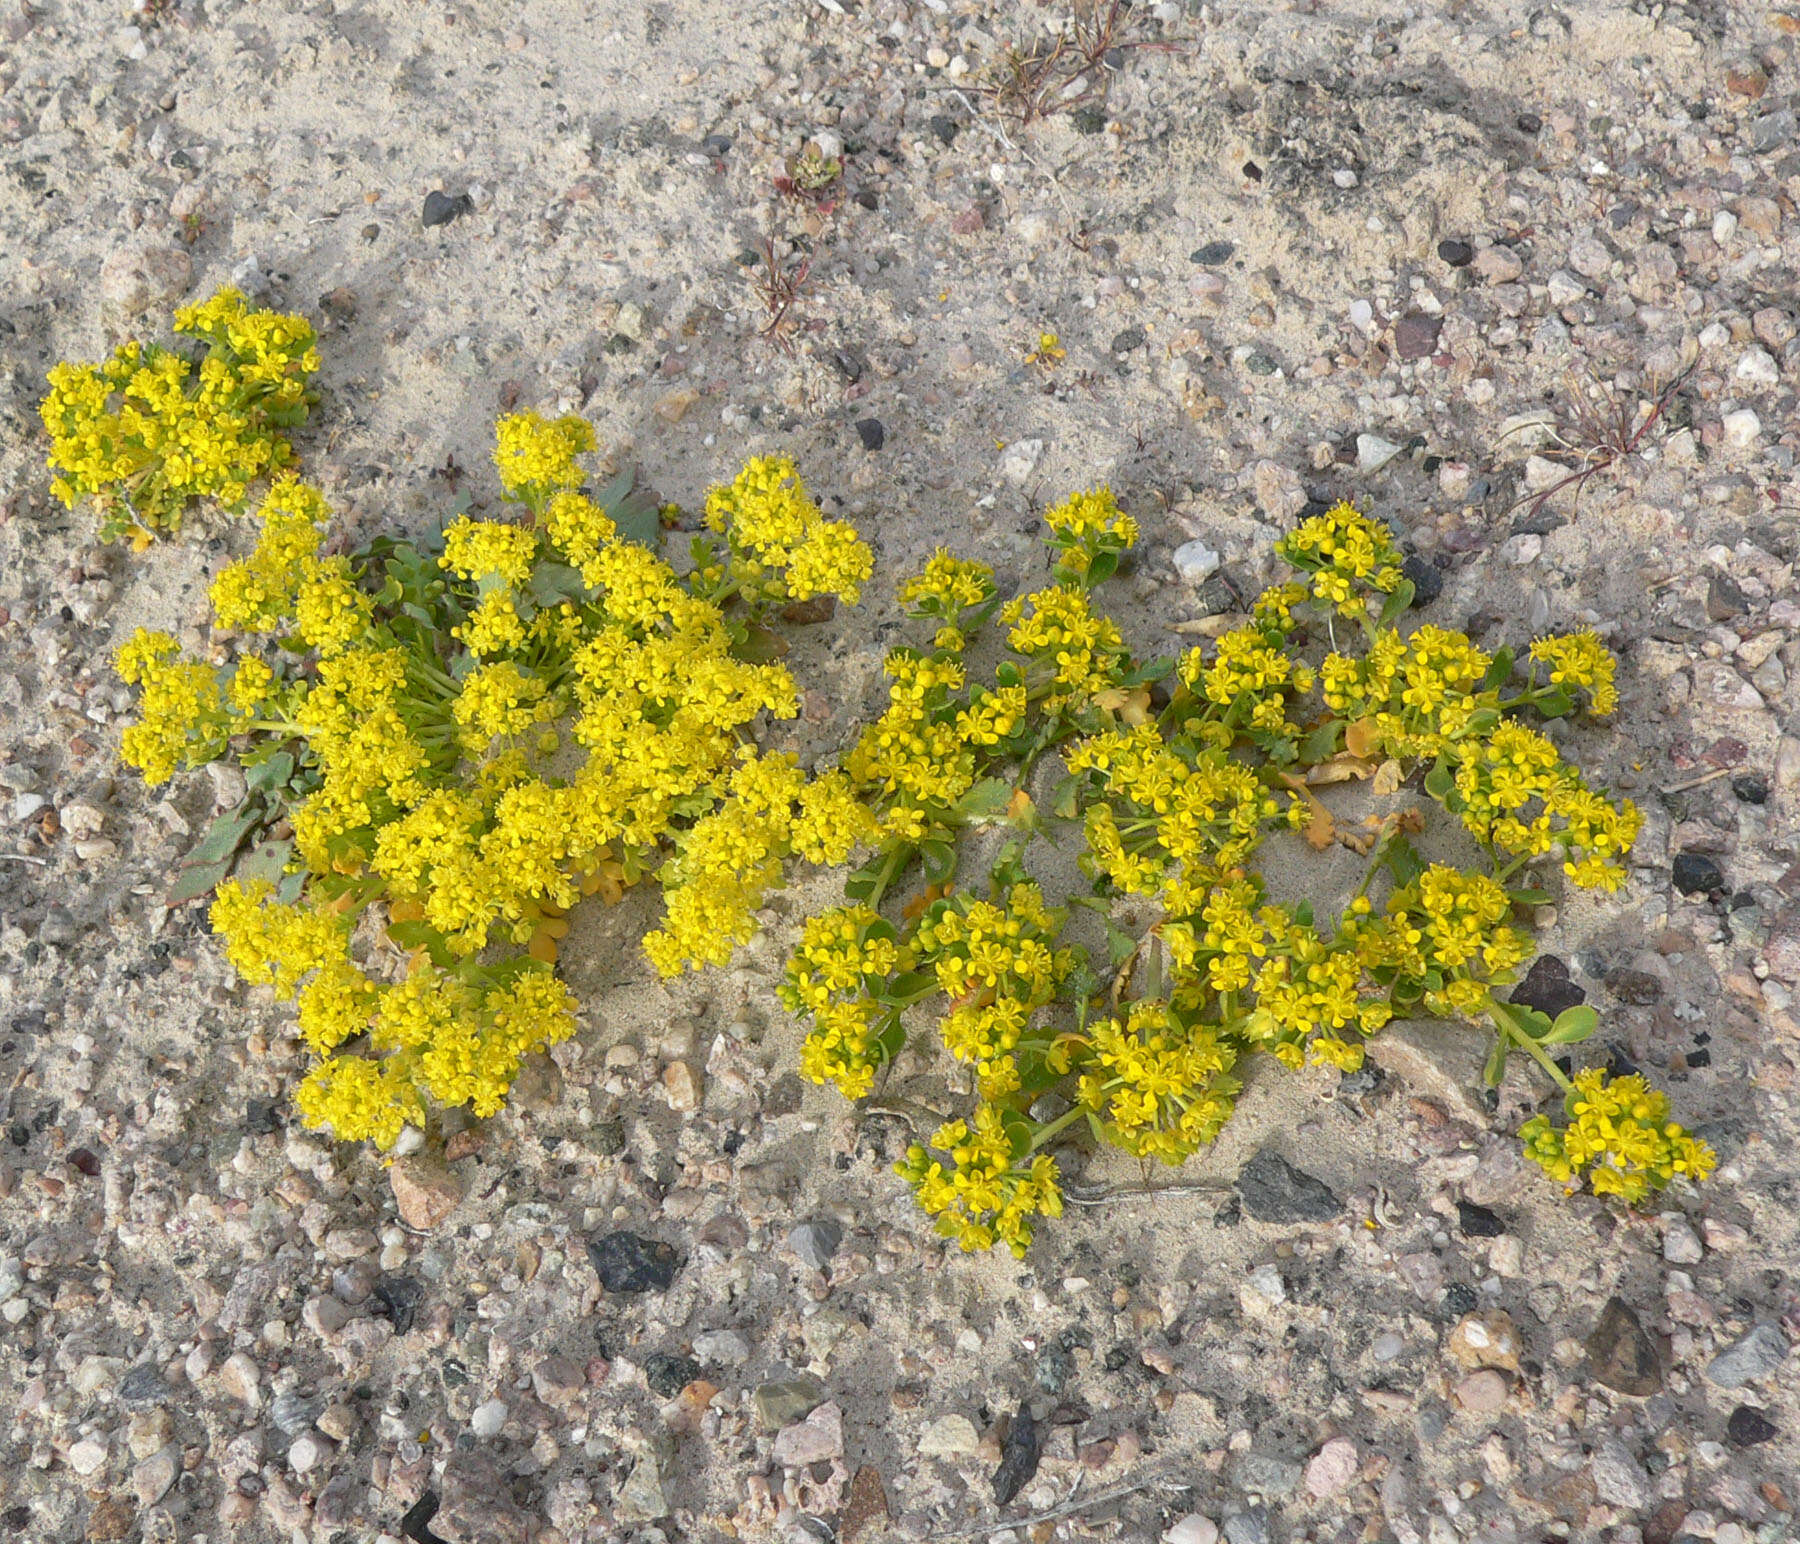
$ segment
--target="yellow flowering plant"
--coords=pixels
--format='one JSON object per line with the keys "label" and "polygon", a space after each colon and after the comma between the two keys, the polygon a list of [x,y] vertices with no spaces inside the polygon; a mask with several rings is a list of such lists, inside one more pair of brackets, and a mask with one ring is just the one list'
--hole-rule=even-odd
{"label": "yellow flowering plant", "polygon": [[252,308],[240,292],[224,288],[209,301],[177,311],[173,331],[205,348],[199,355],[130,340],[99,365],[63,362],[53,368],[39,414],[51,437],[52,492],[70,507],[90,497],[100,511],[102,540],[128,539],[141,550],[156,534],[175,530],[195,500],[210,499],[232,513],[244,508],[252,483],[292,463],[293,449],[280,431],[302,425],[315,398],[308,382],[319,366],[314,330],[305,318]]}
{"label": "yellow flowering plant", "polygon": [[[654,878],[665,903],[643,951],[664,977],[730,960],[795,862],[854,868],[839,904],[805,921],[777,992],[805,1029],[801,1071],[855,1101],[880,1100],[902,1055],[937,1055],[967,1108],[923,1127],[898,1168],[939,1230],[967,1249],[1027,1250],[1037,1221],[1062,1211],[1058,1145],[1080,1135],[1148,1162],[1181,1163],[1217,1136],[1259,1051],[1286,1068],[1360,1069],[1368,1040],[1398,1016],[1483,1021],[1493,1029],[1490,1086],[1519,1052],[1564,1092],[1562,1121],[1538,1114],[1520,1132],[1527,1155],[1557,1180],[1635,1203],[1715,1162],[1642,1078],[1567,1071],[1558,1057],[1593,1034],[1599,1016],[1584,1003],[1552,1018],[1510,995],[1535,949],[1528,922],[1552,883],[1611,892],[1623,884],[1640,813],[1587,782],[1540,726],[1616,706],[1615,662],[1593,632],[1537,639],[1523,658],[1407,617],[1414,593],[1389,530],[1345,503],[1302,523],[1275,548],[1293,571],[1208,648],[1142,662],[1094,598],[1138,539],[1137,525],[1104,487],[1075,494],[1046,513],[1049,582],[1008,599],[987,566],[939,551],[897,593],[918,633],[886,655],[887,704],[830,766],[759,748],[759,729],[799,712],[774,620],[860,599],[873,558],[850,524],[826,518],[786,457],[758,457],[709,494],[683,568],[660,556],[661,512],[624,475],[592,488],[582,462],[597,438],[581,418],[510,414],[496,426],[500,509],[477,517],[468,499],[430,534],[342,547],[328,501],[272,443],[223,484],[176,477],[166,454],[76,471],[66,455],[74,376],[53,377],[53,462],[142,529],[172,527],[189,498],[231,502],[266,475],[255,545],[211,583],[215,644],[205,660],[141,629],[118,650],[118,672],[141,696],[120,752],[152,785],[227,755],[245,769],[248,797],[213,824],[173,883],[171,902],[214,894],[210,917],[239,973],[289,1001],[315,1065],[295,1095],[307,1123],[385,1147],[447,1105],[496,1112],[526,1056],[573,1034],[578,1004],[557,969],[573,908]],[[1267,841],[1281,835],[1362,855],[1361,881],[1336,910],[1275,896],[1257,863]],[[291,346],[224,296],[182,324],[231,359]],[[304,412],[310,333],[299,356],[254,378],[271,414]],[[193,395],[190,441],[251,432],[237,397]],[[1434,811],[1476,845],[1472,867],[1428,861],[1414,843]],[[1346,827],[1320,794],[1350,779],[1368,784],[1376,813]]]}
{"label": "yellow flowering plant", "polygon": [[[1414,594],[1389,531],[1345,503],[1302,524],[1276,547],[1298,576],[1258,597],[1244,623],[1180,659],[1138,663],[1091,597],[1135,540],[1136,528],[1104,489],[1077,495],[1046,513],[1053,583],[1002,605],[987,569],[939,552],[899,595],[931,637],[889,653],[889,705],[844,757],[843,768],[873,819],[876,854],[846,882],[848,905],[812,919],[789,961],[783,1002],[809,1026],[801,1067],[854,1099],[879,1098],[898,1056],[927,1026],[973,1105],[916,1141],[898,1168],[940,1230],[966,1248],[1028,1248],[1036,1218],[1058,1216],[1063,1202],[1054,1145],[1076,1129],[1139,1158],[1178,1164],[1214,1138],[1231,1114],[1246,1062],[1260,1050],[1287,1067],[1361,1068],[1366,1041],[1399,1015],[1487,1021],[1496,1036],[1485,1077],[1497,1086],[1510,1052],[1524,1052],[1566,1093],[1567,1129],[1537,1116],[1522,1131],[1527,1153],[1556,1178],[1636,1202],[1678,1177],[1703,1178],[1713,1155],[1669,1118],[1667,1097],[1634,1081],[1566,1073],[1550,1053],[1588,1038],[1599,1019],[1585,1004],[1552,1018],[1505,995],[1536,950],[1523,918],[1550,897],[1531,882],[1534,866],[1556,865],[1564,883],[1609,891],[1622,883],[1639,812],[1591,787],[1532,722],[1616,705],[1613,658],[1591,632],[1537,640],[1521,677],[1511,650],[1486,653],[1461,632],[1404,622]],[[1265,840],[1285,830],[1321,848],[1341,841],[1366,857],[1363,879],[1335,917],[1271,899],[1255,861]],[[1486,871],[1427,862],[1413,844],[1425,812],[1399,796],[1411,784],[1478,843]],[[1341,830],[1317,790],[1361,778],[1390,806],[1359,829]],[[1036,877],[1041,851],[1073,843],[1089,889],[1050,906]],[[1095,913],[1107,938],[1105,967],[1063,936],[1072,910]],[[958,876],[983,827],[1000,827],[1005,845],[968,890]],[[1047,790],[1031,779],[1045,757],[1061,763]],[[1000,652],[983,680],[971,659]]]}
{"label": "yellow flowering plant", "polygon": [[215,648],[208,659],[185,659],[174,637],[141,629],[118,650],[117,670],[141,695],[120,752],[152,784],[227,755],[245,770],[249,796],[206,834],[169,892],[172,903],[214,892],[210,918],[239,974],[290,1001],[315,1065],[295,1095],[307,1123],[386,1147],[441,1106],[497,1112],[524,1057],[572,1034],[578,1004],[556,969],[569,912],[587,895],[614,899],[650,877],[664,889],[667,915],[644,949],[665,974],[730,957],[789,858],[839,864],[875,825],[842,772],[808,777],[791,756],[757,749],[758,725],[798,714],[795,681],[751,633],[762,613],[785,599],[829,596],[852,603],[872,564],[853,528],[824,518],[787,461],[759,458],[710,500],[708,560],[681,574],[653,550],[663,521],[626,474],[591,492],[580,460],[597,442],[587,422],[519,413],[499,421],[495,456],[502,506],[493,518],[461,511],[427,536],[332,551],[328,499],[285,467],[267,487],[256,545],[211,582]]}

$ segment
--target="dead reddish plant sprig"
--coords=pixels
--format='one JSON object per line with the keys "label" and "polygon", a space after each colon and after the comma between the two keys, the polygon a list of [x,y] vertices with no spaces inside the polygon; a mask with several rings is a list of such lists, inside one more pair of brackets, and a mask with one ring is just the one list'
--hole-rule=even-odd
{"label": "dead reddish plant sprig", "polygon": [[1106,100],[1124,49],[1172,51],[1179,46],[1178,40],[1162,40],[1124,35],[1134,19],[1134,8],[1124,0],[1077,0],[1069,24],[1053,38],[1023,48],[1008,45],[995,69],[996,79],[981,89],[1022,125]]}
{"label": "dead reddish plant sprig", "polygon": [[778,251],[774,236],[764,237],[761,252],[761,271],[753,280],[753,285],[767,313],[767,318],[757,335],[789,355],[794,351],[793,333],[798,321],[795,311],[810,277],[811,255],[790,253],[786,258]]}
{"label": "dead reddish plant sprig", "polygon": [[1605,383],[1595,381],[1607,405],[1599,406],[1572,376],[1568,384],[1572,428],[1569,437],[1558,436],[1564,452],[1579,457],[1583,463],[1542,491],[1518,500],[1511,508],[1530,502],[1529,519],[1541,514],[1551,497],[1566,488],[1575,487],[1577,499],[1588,478],[1634,454],[1652,428],[1662,419],[1675,394],[1696,368],[1692,363],[1673,378],[1654,399],[1648,413],[1638,422],[1638,399],[1617,396]]}

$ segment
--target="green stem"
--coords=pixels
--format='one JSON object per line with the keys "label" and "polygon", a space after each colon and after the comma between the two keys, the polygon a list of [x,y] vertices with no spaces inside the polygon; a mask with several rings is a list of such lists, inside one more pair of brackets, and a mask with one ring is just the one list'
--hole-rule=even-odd
{"label": "green stem", "polygon": [[873,909],[878,909],[888,889],[897,877],[910,854],[911,849],[902,843],[891,850],[885,859],[874,888],[865,903]]}
{"label": "green stem", "polygon": [[1574,1092],[1574,1085],[1532,1036],[1528,1034],[1506,1007],[1489,994],[1488,1013],[1504,1035],[1509,1036],[1530,1055],[1551,1078],[1567,1093]]}
{"label": "green stem", "polygon": [[1028,1151],[1035,1152],[1047,1144],[1064,1129],[1079,1120],[1085,1118],[1087,1112],[1083,1106],[1077,1104],[1055,1120],[1041,1127],[1034,1135]]}

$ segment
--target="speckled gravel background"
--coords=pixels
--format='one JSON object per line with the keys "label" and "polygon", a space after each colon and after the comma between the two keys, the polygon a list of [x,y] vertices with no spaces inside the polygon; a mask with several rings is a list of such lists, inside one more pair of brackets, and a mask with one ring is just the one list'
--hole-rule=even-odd
{"label": "speckled gravel background", "polygon": [[[1003,48],[1057,23],[1056,9],[978,4],[300,0],[5,0],[0,43],[0,1537],[34,1541],[811,1539],[1430,1540],[1785,1541],[1800,1492],[1796,983],[1800,983],[1800,489],[1794,480],[1800,20],[1750,3],[1166,4],[1134,7],[1077,109],[1022,127],[988,93]],[[1033,513],[1070,487],[1110,478],[1147,530],[1120,612],[1145,650],[1171,649],[1267,577],[1270,542],[1311,500],[1353,495],[1387,516],[1443,585],[1429,615],[1486,637],[1591,623],[1622,651],[1623,709],[1576,748],[1647,810],[1632,883],[1605,905],[1569,898],[1544,939],[1604,1015],[1597,1049],[1644,1066],[1722,1154],[1716,1181],[1646,1217],[1555,1196],[1507,1135],[1540,1090],[1510,1081],[1492,1117],[1472,1091],[1481,1048],[1457,1031],[1383,1039],[1382,1068],[1348,1081],[1262,1071],[1184,1193],[1077,1209],[1023,1261],[946,1257],[888,1169],[908,1132],[800,1082],[771,979],[818,882],[787,896],[739,967],[665,989],[633,953],[645,905],[584,919],[569,953],[588,1005],[584,1035],[529,1072],[513,1111],[393,1170],[292,1127],[284,1095],[301,1065],[285,1016],[231,980],[196,908],[164,908],[166,878],[232,782],[196,774],[151,797],[114,759],[125,696],[106,663],[121,631],[148,619],[199,635],[203,585],[245,533],[206,522],[141,558],[105,548],[47,497],[35,407],[45,371],[230,280],[319,321],[327,397],[300,447],[356,532],[427,523],[461,486],[487,501],[489,426],[503,404],[588,412],[612,457],[688,503],[753,451],[783,448],[876,545],[882,575],[864,607],[812,630],[797,652],[809,755],[838,747],[875,693],[896,577],[946,539],[1026,584],[1042,575]],[[1572,375],[1632,406],[1696,366],[1633,454],[1537,511],[1520,499],[1556,480]],[[763,339],[757,250],[766,232],[810,271],[781,350]],[[829,211],[783,199],[774,181],[810,134],[845,153],[843,190]],[[994,1472],[1036,1444],[1039,1462],[1008,1507],[995,1505]],[[895,1087],[943,1103],[941,1069],[909,1061]],[[1023,362],[1044,329],[1069,350],[1053,372]],[[1130,1182],[1130,1167],[1095,1161],[1078,1185]],[[469,202],[426,229],[428,193]],[[1297,889],[1335,882],[1289,853]]]}

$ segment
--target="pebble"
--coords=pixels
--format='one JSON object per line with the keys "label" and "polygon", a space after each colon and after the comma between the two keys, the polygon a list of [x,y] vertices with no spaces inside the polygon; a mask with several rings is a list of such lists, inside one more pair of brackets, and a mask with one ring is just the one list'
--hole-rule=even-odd
{"label": "pebble", "polygon": [[67,1460],[70,1467],[79,1475],[88,1476],[96,1473],[107,1463],[108,1453],[105,1445],[89,1437],[75,1443],[68,1449]]}
{"label": "pebble", "polygon": [[1264,1310],[1281,1305],[1287,1300],[1288,1292],[1279,1269],[1272,1264],[1264,1264],[1252,1270],[1240,1293],[1245,1307],[1252,1310]]}
{"label": "pebble", "polygon": [[1466,1411],[1479,1414],[1491,1414],[1504,1408],[1508,1393],[1507,1381],[1502,1374],[1489,1368],[1469,1374],[1456,1385],[1454,1395],[1457,1404]]}
{"label": "pebble", "polygon": [[228,1394],[252,1410],[261,1408],[260,1375],[257,1366],[245,1352],[237,1352],[227,1359],[219,1371],[220,1384]]}
{"label": "pebble", "polygon": [[154,308],[170,305],[185,295],[192,278],[192,263],[188,253],[181,248],[147,245],[114,252],[100,265],[99,293],[102,306],[115,322],[127,322]]}
{"label": "pebble", "polygon": [[704,1364],[722,1366],[737,1366],[749,1361],[751,1348],[743,1336],[734,1331],[711,1331],[695,1335],[692,1343],[694,1353]]}
{"label": "pebble", "polygon": [[1399,1333],[1389,1330],[1381,1333],[1372,1343],[1371,1352],[1376,1361],[1382,1363],[1390,1363],[1396,1360],[1405,1352],[1405,1341]]}
{"label": "pebble", "polygon": [[1228,1544],[1268,1544],[1269,1531],[1268,1527],[1269,1513],[1267,1506],[1258,1505],[1239,1511],[1230,1512],[1224,1519],[1223,1532]]}
{"label": "pebble", "polygon": [[791,1230],[787,1238],[787,1248],[812,1270],[822,1272],[826,1269],[842,1241],[844,1228],[834,1220],[826,1219],[802,1223]]}
{"label": "pebble", "polygon": [[1492,286],[1516,281],[1523,275],[1523,263],[1511,247],[1501,244],[1493,244],[1482,248],[1474,255],[1473,270]]}
{"label": "pebble", "polygon": [[1770,354],[1762,348],[1749,348],[1739,359],[1733,371],[1734,379],[1759,387],[1773,387],[1779,384],[1780,374],[1777,364]]}
{"label": "pebble", "polygon": [[539,1535],[539,1519],[519,1506],[514,1499],[507,1475],[487,1450],[479,1448],[452,1453],[445,1464],[440,1483],[440,1507],[431,1520],[431,1531],[450,1544],[528,1544]]}
{"label": "pebble", "polygon": [[662,1081],[671,1110],[686,1113],[698,1110],[703,1096],[704,1080],[702,1073],[690,1062],[678,1060],[669,1063],[662,1071]]}
{"label": "pebble", "polygon": [[1706,1377],[1714,1386],[1724,1389],[1736,1389],[1773,1373],[1787,1357],[1790,1349],[1786,1338],[1776,1325],[1764,1323],[1753,1328],[1714,1357],[1706,1370]]}
{"label": "pebble", "polygon": [[1384,467],[1402,452],[1402,446],[1372,433],[1361,433],[1356,436],[1356,463],[1360,472],[1372,473]]}
{"label": "pebble", "polygon": [[626,1481],[614,1498],[614,1512],[617,1521],[628,1526],[655,1521],[668,1515],[669,1506],[663,1486],[660,1468],[654,1455],[646,1452],[638,1459]]}
{"label": "pebble", "polygon": [[591,1262],[605,1291],[622,1294],[638,1294],[654,1291],[667,1291],[680,1267],[680,1259],[672,1245],[625,1231],[617,1231],[589,1241],[587,1248]]}
{"label": "pebble", "polygon": [[1307,497],[1298,474],[1290,467],[1265,457],[1257,462],[1252,473],[1252,484],[1259,507],[1270,520],[1280,525],[1294,520],[1306,505]]}
{"label": "pebble", "polygon": [[584,1389],[587,1381],[584,1369],[571,1358],[553,1354],[541,1360],[534,1367],[532,1373],[533,1390],[539,1399],[548,1405],[559,1406],[572,1402]]}
{"label": "pebble", "polygon": [[1688,896],[1717,894],[1725,889],[1725,877],[1719,863],[1708,854],[1686,850],[1676,854],[1671,867],[1671,879],[1676,889]]}
{"label": "pebble", "polygon": [[1754,444],[1761,434],[1762,425],[1757,413],[1747,408],[1724,414],[1721,423],[1726,443],[1735,449],[1745,449]]}
{"label": "pebble", "polygon": [[1436,251],[1441,261],[1454,268],[1464,267],[1470,264],[1475,254],[1471,245],[1465,241],[1454,239],[1446,239],[1439,242]]}
{"label": "pebble", "polygon": [[1162,1544],[1217,1544],[1219,1531],[1215,1523],[1204,1515],[1195,1513],[1186,1515],[1173,1523],[1162,1535]]}
{"label": "pebble", "polygon": [[1650,1497],[1649,1483],[1643,1469],[1623,1443],[1616,1438],[1605,1438],[1596,1447],[1588,1470],[1599,1499],[1603,1502],[1635,1511],[1645,1505]]}
{"label": "pebble", "polygon": [[881,420],[873,417],[866,417],[856,421],[855,428],[864,450],[872,453],[881,450],[885,444],[886,430]]}
{"label": "pebble", "polygon": [[980,1436],[973,1422],[964,1415],[952,1413],[937,1418],[926,1426],[920,1437],[917,1449],[920,1456],[929,1458],[961,1456],[974,1453],[980,1445]]}
{"label": "pebble", "polygon": [[1745,1448],[1768,1442],[1779,1435],[1779,1428],[1759,1409],[1746,1405],[1735,1408],[1728,1420],[1727,1435],[1734,1447]]}
{"label": "pebble", "polygon": [[844,1450],[841,1407],[835,1402],[827,1402],[817,1407],[803,1420],[783,1428],[775,1438],[773,1455],[776,1463],[786,1468],[796,1468],[841,1457]]}
{"label": "pebble", "polygon": [[509,1413],[507,1404],[499,1399],[490,1399],[475,1408],[470,1417],[469,1426],[476,1437],[485,1439],[498,1436],[504,1427]]}
{"label": "pebble", "polygon": [[1216,267],[1225,263],[1236,253],[1236,246],[1232,241],[1220,239],[1208,242],[1192,252],[1190,256],[1190,261],[1201,266]]}
{"label": "pebble", "polygon": [[764,1430],[777,1431],[801,1420],[826,1399],[827,1391],[818,1378],[803,1376],[798,1378],[764,1383],[753,1392],[752,1401],[759,1423]]}
{"label": "pebble", "polygon": [[1045,442],[1041,439],[1026,439],[1012,442],[1001,455],[1000,473],[1008,482],[1021,487],[1031,478],[1043,453]]}
{"label": "pebble", "polygon": [[1327,1441],[1306,1465],[1304,1480],[1307,1491],[1314,1499],[1323,1499],[1337,1494],[1347,1488],[1358,1472],[1360,1461],[1357,1445],[1348,1438],[1339,1436]]}
{"label": "pebble", "polygon": [[335,1450],[334,1444],[320,1432],[305,1432],[292,1442],[287,1454],[288,1464],[295,1474],[304,1475],[331,1458]]}
{"label": "pebble", "polygon": [[1443,322],[1441,318],[1410,312],[1396,323],[1394,333],[1395,349],[1400,359],[1413,360],[1428,357],[1436,351]]}
{"label": "pebble", "polygon": [[1705,1253],[1701,1240],[1687,1220],[1677,1214],[1665,1214],[1662,1247],[1663,1258],[1672,1264],[1701,1264]]}
{"label": "pebble", "polygon": [[1322,1181],[1294,1167],[1273,1150],[1264,1148],[1245,1165],[1234,1182],[1245,1210],[1257,1221],[1268,1223],[1324,1222],[1333,1219],[1342,1211],[1342,1202]]}
{"label": "pebble", "polygon": [[132,1477],[132,1488],[140,1506],[148,1508],[163,1498],[174,1484],[180,1473],[179,1453],[175,1448],[166,1446],[134,1466]]}
{"label": "pebble", "polygon": [[270,1417],[277,1428],[289,1437],[294,1437],[311,1427],[325,1407],[325,1400],[291,1391],[284,1391],[273,1398],[270,1404]]}
{"label": "pebble", "polygon": [[1197,538],[1177,546],[1171,555],[1171,561],[1179,578],[1185,583],[1198,585],[1213,575],[1219,568],[1222,560],[1219,552]]}

